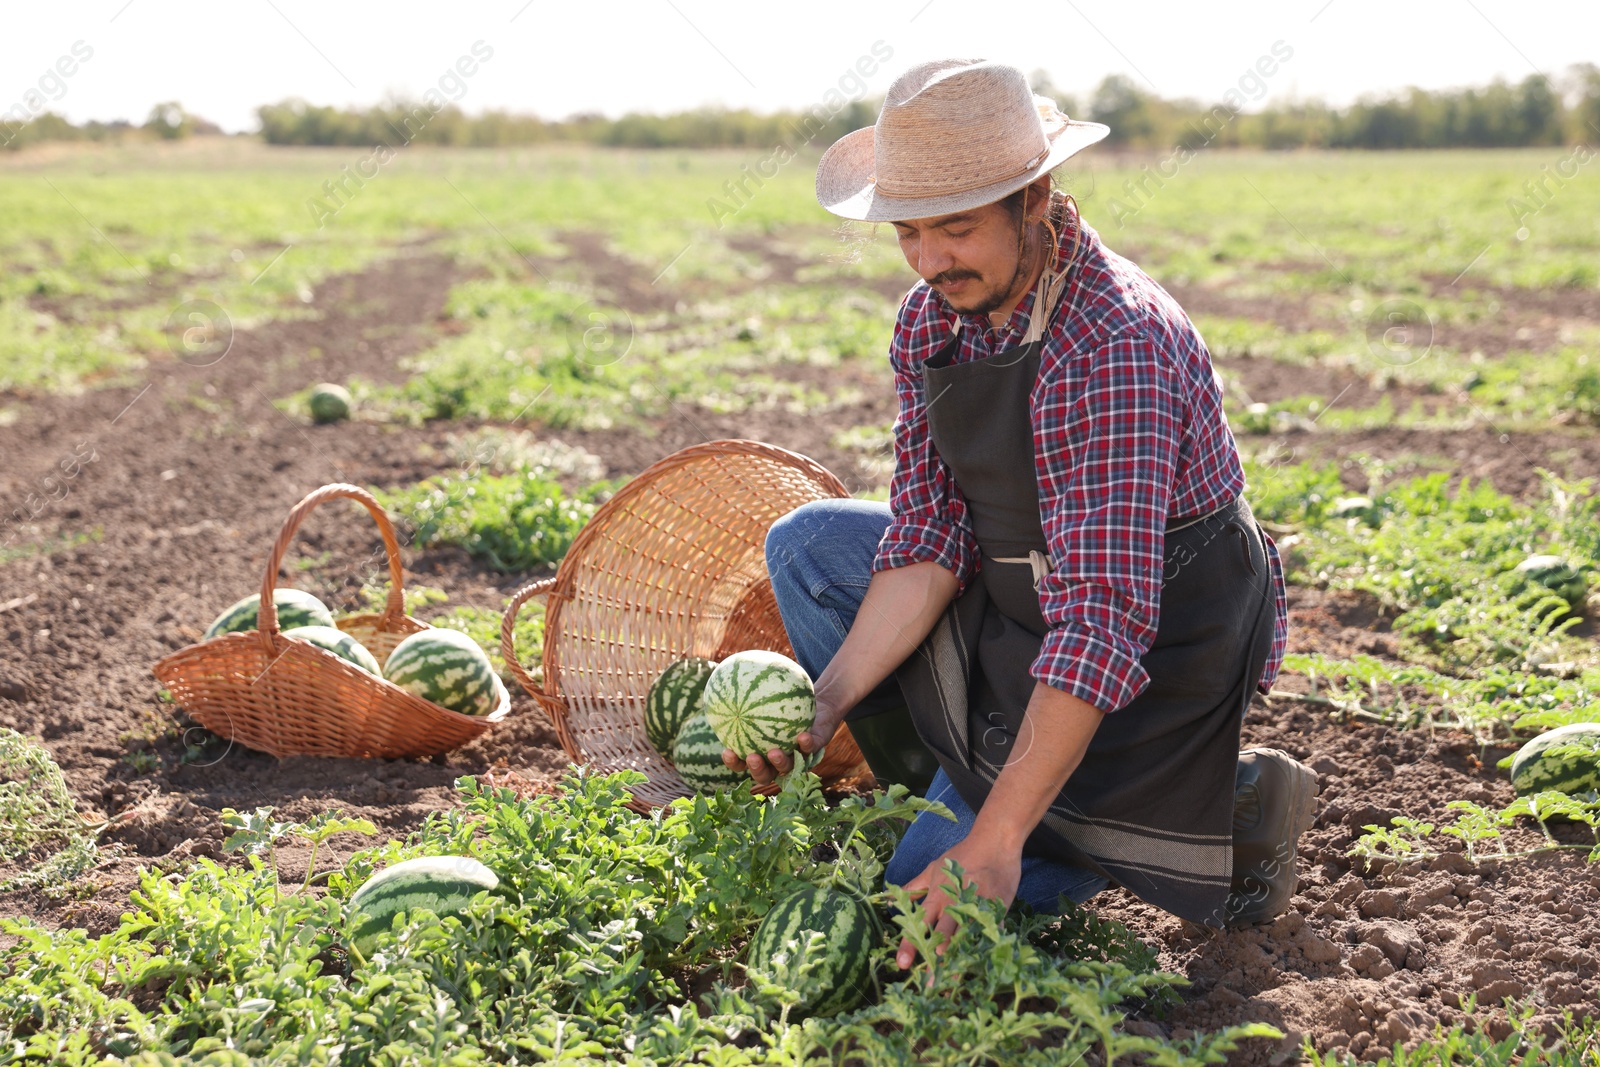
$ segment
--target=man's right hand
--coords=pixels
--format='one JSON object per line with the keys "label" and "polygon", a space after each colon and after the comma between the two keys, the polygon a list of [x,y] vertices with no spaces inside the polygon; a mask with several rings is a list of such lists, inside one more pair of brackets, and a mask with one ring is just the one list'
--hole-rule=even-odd
{"label": "man's right hand", "polygon": [[[844,715],[896,669],[927,635],[959,591],[959,581],[953,572],[935,562],[919,562],[875,573],[841,647],[815,681],[817,712],[810,730],[798,734],[794,748],[807,755],[818,753],[834,734]],[[776,748],[764,754],[738,753],[724,749],[723,762],[731,770],[746,770],[758,784],[768,784],[794,768],[793,754]]]}
{"label": "man's right hand", "polygon": [[[723,762],[730,770],[747,771],[757,784],[765,785],[790,772],[794,766],[794,760],[790,752],[775,747],[764,755],[753,753],[743,756],[730,749],[724,749],[722,755]],[[821,751],[836,731],[838,723],[844,718],[844,711],[837,711],[819,701],[817,714],[810,729],[799,734],[796,738],[794,747],[799,752],[810,755]]]}

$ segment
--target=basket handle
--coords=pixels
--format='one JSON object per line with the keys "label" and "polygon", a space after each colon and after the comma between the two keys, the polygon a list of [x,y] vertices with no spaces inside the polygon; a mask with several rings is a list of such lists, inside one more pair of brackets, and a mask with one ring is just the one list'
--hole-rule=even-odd
{"label": "basket handle", "polygon": [[394,618],[405,615],[399,544],[393,526],[384,509],[369,491],[353,484],[333,483],[311,492],[292,508],[275,541],[262,583],[258,615],[258,631],[269,657],[274,654],[274,641],[279,631],[274,595],[276,578],[289,544],[304,518],[320,504],[332,499],[352,499],[363,505],[372,516],[383,539],[389,570],[390,590],[377,627],[384,630]]}
{"label": "basket handle", "polygon": [[532,678],[518,660],[514,646],[513,629],[520,607],[535,596],[545,596],[554,592],[558,580],[553,577],[531,583],[518,590],[512,597],[503,615],[500,637],[500,651],[504,661],[524,688],[542,704],[552,700]]}

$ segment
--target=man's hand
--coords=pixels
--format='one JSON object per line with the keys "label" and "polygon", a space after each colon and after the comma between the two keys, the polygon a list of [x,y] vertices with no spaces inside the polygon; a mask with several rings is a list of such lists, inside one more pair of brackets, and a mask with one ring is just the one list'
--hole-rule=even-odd
{"label": "man's hand", "polygon": [[[921,562],[875,572],[842,645],[814,683],[818,708],[811,728],[796,736],[795,750],[813,756],[831,739],[843,717],[896,669],[927,635],[960,589],[957,576],[938,563]],[[746,770],[758,784],[767,784],[794,768],[791,753],[775,748],[764,754],[723,752],[723,762],[730,770]]]}
{"label": "man's hand", "polygon": [[[996,779],[965,838],[904,887],[927,894],[922,911],[932,927],[947,938],[957,921],[945,911],[949,899],[942,887],[948,882],[940,867],[945,858],[955,859],[963,868],[965,882],[975,886],[980,895],[1001,899],[1008,908],[1015,897],[1020,883],[1022,851],[1027,838],[1079,764],[1104,715],[1079,698],[1040,682],[1036,685],[1006,765]],[[915,961],[915,946],[903,939],[896,959],[901,969],[907,968]]]}
{"label": "man's hand", "polygon": [[[794,761],[789,752],[774,747],[764,755],[753,753],[743,756],[726,747],[722,754],[723,763],[731,770],[748,772],[756,783],[764,785],[773,782],[777,777],[787,774],[793,769]],[[799,734],[795,741],[795,751],[808,755],[819,752],[832,737],[844,715],[844,711],[837,711],[829,704],[819,699],[817,713],[810,729]]]}
{"label": "man's hand", "polygon": [[[1008,908],[1016,896],[1021,876],[1021,849],[981,842],[970,832],[967,837],[948,850],[903,887],[914,895],[925,894],[922,906],[922,915],[931,928],[941,935],[940,952],[957,926],[957,920],[945,911],[951,897],[946,888],[954,889],[948,873],[942,869],[946,859],[955,860],[963,869],[963,883],[974,886],[980,895],[998,899]],[[910,968],[916,959],[916,949],[910,938],[901,941],[896,959],[897,965],[903,970]]]}

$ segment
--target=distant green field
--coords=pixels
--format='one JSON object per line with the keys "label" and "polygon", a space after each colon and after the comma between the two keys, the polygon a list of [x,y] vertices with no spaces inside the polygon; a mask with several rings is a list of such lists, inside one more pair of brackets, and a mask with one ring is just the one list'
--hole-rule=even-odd
{"label": "distant green field", "polygon": [[[428,236],[487,275],[460,291],[452,308],[480,325],[426,361],[445,393],[481,340],[519,351],[557,334],[602,339],[617,323],[592,318],[593,279],[561,259],[564,230],[598,234],[645,291],[664,294],[653,310],[610,295],[633,319],[631,360],[599,389],[627,393],[644,373],[654,382],[712,375],[639,402],[641,412],[687,390],[729,409],[749,404],[737,386],[769,358],[815,362],[882,352],[896,286],[911,279],[886,227],[839,226],[811,197],[814,160],[799,158],[769,180],[753,176],[756,154],[706,151],[620,152],[565,148],[402,152],[359,187],[345,176],[373,168],[362,151],[271,148],[241,143],[187,147],[172,154],[130,150],[7,160],[0,168],[0,203],[9,222],[0,238],[0,389],[69,389],[171,358],[172,310],[188,298],[222,306],[235,328],[310,312],[306,306],[322,279],[395,253],[396,246]],[[1600,257],[1600,182],[1546,180],[1561,152],[1521,151],[1360,154],[1212,153],[1177,169],[1161,159],[1086,154],[1060,174],[1104,238],[1168,284],[1204,284],[1239,300],[1289,300],[1309,317],[1306,335],[1253,317],[1196,318],[1208,336],[1303,359],[1361,343],[1370,309],[1393,297],[1408,300],[1437,322],[1472,321],[1488,313],[1481,286],[1595,288]],[[419,412],[498,415],[529,390],[504,375],[441,411],[424,383],[403,399]],[[766,283],[772,250],[800,258],[800,287]],[[550,419],[592,422],[594,405],[557,397]],[[790,384],[793,404],[823,403]],[[1525,185],[1543,179],[1546,191],[1535,198]],[[1512,212],[1543,204],[1520,222]]]}

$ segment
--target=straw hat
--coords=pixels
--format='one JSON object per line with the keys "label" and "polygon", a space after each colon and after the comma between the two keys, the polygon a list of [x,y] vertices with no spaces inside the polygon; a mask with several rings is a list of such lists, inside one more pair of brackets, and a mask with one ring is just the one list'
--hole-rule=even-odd
{"label": "straw hat", "polygon": [[941,60],[920,64],[898,77],[890,87],[875,127],[856,130],[831,145],[818,164],[816,196],[824,208],[843,217],[866,221],[893,221],[950,214],[994,202],[1054,169],[1072,155],[1109,135],[1104,124],[1068,119],[1049,98],[1033,95],[1022,72],[1013,66],[981,60]]}

